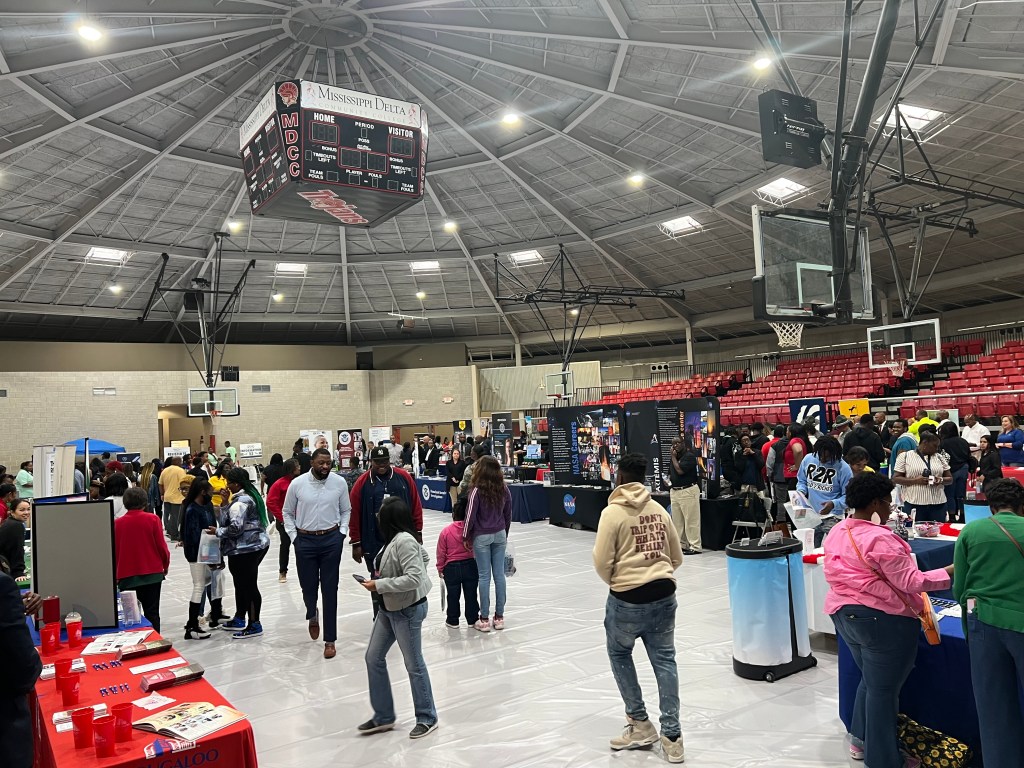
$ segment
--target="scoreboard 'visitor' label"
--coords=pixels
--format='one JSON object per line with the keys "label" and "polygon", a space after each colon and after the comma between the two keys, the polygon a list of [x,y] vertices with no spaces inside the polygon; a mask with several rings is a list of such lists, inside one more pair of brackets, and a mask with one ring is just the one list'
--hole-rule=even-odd
{"label": "scoreboard 'visitor' label", "polygon": [[253,213],[294,220],[371,227],[392,217],[423,197],[426,165],[427,121],[419,105],[306,81],[286,81],[277,83],[242,124],[239,137],[243,167]]}

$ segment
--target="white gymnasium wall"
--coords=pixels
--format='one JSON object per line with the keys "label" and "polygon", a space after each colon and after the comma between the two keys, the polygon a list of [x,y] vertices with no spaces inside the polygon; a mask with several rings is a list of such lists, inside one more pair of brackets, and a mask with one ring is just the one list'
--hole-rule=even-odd
{"label": "white gymnasium wall", "polygon": [[[529,409],[548,406],[552,402],[546,397],[545,378],[547,374],[560,372],[562,366],[555,364],[479,369],[480,393],[480,412],[486,414],[497,412]],[[573,373],[575,389],[601,386],[601,364],[596,361],[571,363],[570,369]]]}

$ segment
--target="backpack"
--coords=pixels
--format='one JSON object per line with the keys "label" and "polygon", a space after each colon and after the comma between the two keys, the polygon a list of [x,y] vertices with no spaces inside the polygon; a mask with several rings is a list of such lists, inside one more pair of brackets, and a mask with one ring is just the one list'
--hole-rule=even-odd
{"label": "backpack", "polygon": [[789,438],[782,438],[772,446],[771,450],[775,455],[775,459],[771,481],[775,483],[784,484],[786,480],[784,473],[784,455],[789,442]]}

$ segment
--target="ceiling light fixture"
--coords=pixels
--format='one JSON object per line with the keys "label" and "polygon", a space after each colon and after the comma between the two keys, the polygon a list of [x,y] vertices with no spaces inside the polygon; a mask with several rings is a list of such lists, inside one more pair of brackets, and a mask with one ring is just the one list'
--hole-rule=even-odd
{"label": "ceiling light fixture", "polygon": [[410,270],[415,273],[432,272],[439,271],[440,267],[439,261],[433,260],[429,260],[425,261],[416,261],[410,262]]}
{"label": "ceiling light fixture", "polygon": [[[909,126],[914,132],[919,132],[925,128],[932,122],[943,116],[943,112],[901,103],[898,108],[905,124]],[[886,128],[895,128],[897,119],[895,108],[890,114],[886,122]],[[872,122],[879,123],[880,117]]]}
{"label": "ceiling light fixture", "polygon": [[422,300],[426,298],[426,293],[423,291],[417,291],[415,295],[417,299],[422,301]]}
{"label": "ceiling light fixture", "polygon": [[271,298],[272,298],[274,302],[280,302],[283,300],[284,296],[283,294],[278,292],[279,293],[274,293]]}
{"label": "ceiling light fixture", "polygon": [[521,122],[521,118],[519,114],[514,111],[507,111],[501,118],[503,124],[510,126],[516,126]]}
{"label": "ceiling light fixture", "polygon": [[78,34],[86,41],[93,42],[100,40],[102,38],[103,34],[101,29],[90,24],[83,23],[78,26],[77,29]]}
{"label": "ceiling light fixture", "polygon": [[443,223],[443,231],[451,233],[457,230],[458,226],[456,222],[448,220]]}
{"label": "ceiling light fixture", "polygon": [[226,225],[229,232],[233,233],[237,233],[241,228],[241,222],[237,220],[229,220]]}
{"label": "ceiling light fixture", "polygon": [[569,311],[569,315],[575,316],[579,315],[579,310],[578,308],[574,308]]}
{"label": "ceiling light fixture", "polygon": [[509,258],[515,265],[519,265],[542,262],[543,258],[537,250],[531,249],[507,254]]}
{"label": "ceiling light fixture", "polygon": [[296,263],[278,262],[275,267],[275,276],[290,277],[305,277],[307,273],[307,265],[303,263]]}
{"label": "ceiling light fixture", "polygon": [[122,292],[123,288],[118,284],[113,284],[109,286],[110,292],[116,295],[118,295]]}
{"label": "ceiling light fixture", "polygon": [[87,252],[86,259],[89,262],[95,262],[107,264],[114,264],[123,266],[130,258],[132,253],[128,251],[116,249],[99,247],[93,247]]}
{"label": "ceiling light fixture", "polygon": [[768,69],[773,64],[772,59],[766,56],[761,56],[753,61],[753,67],[757,70],[762,71]]}
{"label": "ceiling light fixture", "polygon": [[670,237],[677,237],[698,232],[703,230],[703,226],[691,216],[684,216],[663,222],[657,226],[662,232]]}
{"label": "ceiling light fixture", "polygon": [[785,178],[780,178],[770,183],[758,188],[754,191],[760,199],[766,202],[779,205],[802,196],[808,192],[807,187]]}
{"label": "ceiling light fixture", "polygon": [[638,172],[631,174],[628,178],[628,182],[632,185],[637,187],[642,185],[644,181],[644,175]]}

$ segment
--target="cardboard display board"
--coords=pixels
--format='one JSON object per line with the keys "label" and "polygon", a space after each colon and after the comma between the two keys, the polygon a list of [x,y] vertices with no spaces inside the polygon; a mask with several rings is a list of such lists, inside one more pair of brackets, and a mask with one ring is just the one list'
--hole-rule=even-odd
{"label": "cardboard display board", "polygon": [[655,491],[668,491],[671,487],[671,455],[672,441],[682,435],[697,452],[702,491],[707,494],[709,482],[717,480],[720,474],[717,432],[720,423],[718,398],[695,398],[682,400],[633,402],[625,404],[626,418],[626,443],[628,452],[643,453],[648,459],[647,481]]}
{"label": "cardboard display board", "polygon": [[571,407],[550,409],[547,416],[550,432],[550,457],[555,483],[566,485],[610,485],[614,477],[622,445],[623,410],[617,405],[601,406]]}
{"label": "cardboard display board", "polygon": [[365,450],[362,429],[339,429],[336,446],[336,458],[340,467],[347,468],[352,457],[357,457],[361,462],[364,458]]}
{"label": "cardboard display board", "polygon": [[114,513],[112,500],[32,504],[32,560],[33,590],[44,596],[55,595],[60,597],[61,616],[75,610],[82,616],[84,629],[115,628],[118,624],[116,597],[116,568],[114,548]]}

